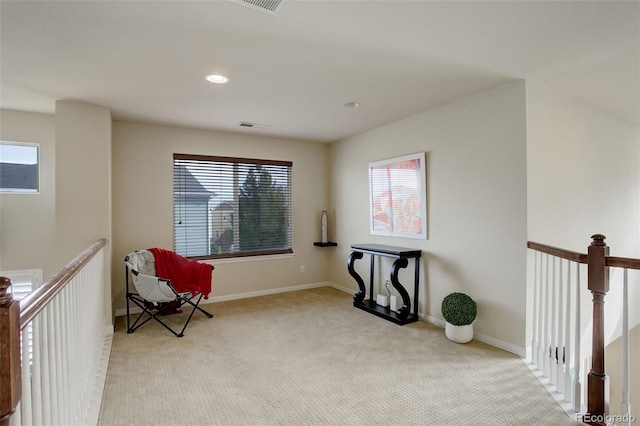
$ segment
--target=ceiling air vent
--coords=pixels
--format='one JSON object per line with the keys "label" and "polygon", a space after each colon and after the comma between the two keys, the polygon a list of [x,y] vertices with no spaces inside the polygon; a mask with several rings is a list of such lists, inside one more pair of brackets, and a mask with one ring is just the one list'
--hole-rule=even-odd
{"label": "ceiling air vent", "polygon": [[240,121],[237,125],[240,127],[245,128],[264,129],[270,128],[271,126],[266,124],[262,124]]}
{"label": "ceiling air vent", "polygon": [[273,15],[278,15],[288,0],[227,0],[256,10]]}

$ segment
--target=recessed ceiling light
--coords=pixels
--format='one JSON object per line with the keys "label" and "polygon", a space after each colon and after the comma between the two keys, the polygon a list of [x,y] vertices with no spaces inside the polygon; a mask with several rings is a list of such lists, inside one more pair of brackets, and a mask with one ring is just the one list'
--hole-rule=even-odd
{"label": "recessed ceiling light", "polygon": [[208,75],[204,78],[208,81],[212,83],[221,84],[227,83],[229,80],[226,76],[213,74],[212,75]]}
{"label": "recessed ceiling light", "polygon": [[360,104],[361,103],[353,101],[355,102],[348,102],[343,104],[343,107],[348,108],[356,108],[360,106]]}

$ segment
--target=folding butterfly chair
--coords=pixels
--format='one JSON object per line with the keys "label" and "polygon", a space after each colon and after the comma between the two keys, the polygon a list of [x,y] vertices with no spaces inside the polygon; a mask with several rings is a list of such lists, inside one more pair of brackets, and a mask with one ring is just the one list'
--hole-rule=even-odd
{"label": "folding butterfly chair", "polygon": [[[190,292],[178,293],[172,285],[170,280],[157,277],[154,254],[149,250],[137,250],[126,256],[124,260],[125,265],[126,289],[127,333],[131,334],[137,329],[151,320],[155,320],[177,337],[182,337],[196,309],[209,318],[214,316],[198,306],[203,296],[202,292],[194,294]],[[166,314],[181,312],[181,307],[186,304],[193,307],[180,332],[176,331],[160,318]],[[143,310],[131,325],[130,301]],[[129,280],[130,274],[136,291],[130,291]],[[212,271],[215,268],[211,264]]]}

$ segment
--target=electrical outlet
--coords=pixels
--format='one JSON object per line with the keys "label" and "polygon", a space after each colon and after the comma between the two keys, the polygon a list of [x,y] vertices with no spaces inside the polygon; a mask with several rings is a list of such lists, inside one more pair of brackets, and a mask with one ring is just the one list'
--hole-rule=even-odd
{"label": "electrical outlet", "polygon": [[304,273],[305,271],[305,265],[303,264],[302,263],[299,267],[301,273]]}

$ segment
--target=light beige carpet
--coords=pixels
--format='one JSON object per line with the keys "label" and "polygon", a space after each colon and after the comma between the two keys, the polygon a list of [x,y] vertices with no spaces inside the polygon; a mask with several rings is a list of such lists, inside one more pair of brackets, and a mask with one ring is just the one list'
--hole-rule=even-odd
{"label": "light beige carpet", "polygon": [[[197,313],[183,338],[176,338],[156,323],[149,323],[130,335],[126,333],[122,318],[118,318],[98,425],[453,425],[575,425],[517,356],[475,341],[465,345],[448,342],[442,329],[420,322],[401,327],[353,307],[351,295],[326,287],[317,289],[205,305],[215,316],[211,320]],[[171,315],[170,322],[182,319]]]}

